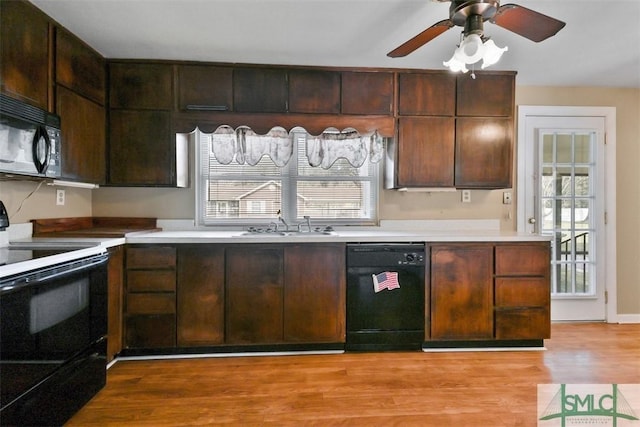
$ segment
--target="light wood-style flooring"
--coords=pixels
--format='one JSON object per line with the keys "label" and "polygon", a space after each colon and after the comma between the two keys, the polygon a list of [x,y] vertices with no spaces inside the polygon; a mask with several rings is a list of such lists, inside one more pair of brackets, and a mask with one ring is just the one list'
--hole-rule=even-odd
{"label": "light wood-style flooring", "polygon": [[546,351],[346,353],[342,354],[184,359],[141,361],[120,361],[109,369],[107,386],[69,422],[67,426],[176,426],[199,425],[284,426],[332,425],[359,426],[537,426],[537,384],[570,383],[640,383],[640,325],[620,325],[596,323],[552,324],[552,338],[545,341]]}

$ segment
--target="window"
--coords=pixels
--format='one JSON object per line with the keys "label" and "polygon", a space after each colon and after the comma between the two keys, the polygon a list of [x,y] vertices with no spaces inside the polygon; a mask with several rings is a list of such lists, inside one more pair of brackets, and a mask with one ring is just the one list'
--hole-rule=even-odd
{"label": "window", "polygon": [[251,224],[266,224],[281,215],[289,224],[300,222],[306,215],[325,224],[371,224],[377,219],[378,163],[383,151],[383,140],[377,133],[362,137],[354,130],[339,131],[329,128],[320,136],[309,135],[303,128],[295,128],[288,132],[281,128],[275,128],[265,135],[257,135],[246,126],[234,130],[227,126],[221,126],[215,133],[207,134],[197,131],[195,137],[199,149],[197,203],[198,221],[200,225]]}

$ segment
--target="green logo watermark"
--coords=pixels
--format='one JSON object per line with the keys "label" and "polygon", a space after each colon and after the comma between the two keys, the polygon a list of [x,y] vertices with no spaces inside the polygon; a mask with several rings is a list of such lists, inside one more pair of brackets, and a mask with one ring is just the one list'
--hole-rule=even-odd
{"label": "green logo watermark", "polygon": [[577,425],[624,427],[628,425],[640,427],[640,420],[637,415],[640,411],[640,384],[545,384],[538,386],[538,425],[543,427]]}

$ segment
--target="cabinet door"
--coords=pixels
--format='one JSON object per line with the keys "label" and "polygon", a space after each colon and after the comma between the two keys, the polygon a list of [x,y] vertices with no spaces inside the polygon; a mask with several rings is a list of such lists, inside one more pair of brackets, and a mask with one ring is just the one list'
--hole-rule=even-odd
{"label": "cabinet door", "polygon": [[57,94],[57,102],[56,111],[61,118],[62,132],[63,138],[61,147],[62,155],[62,177],[91,183],[102,184],[106,182],[106,146],[105,111],[104,107],[58,84],[56,88]]}
{"label": "cabinet door", "polygon": [[101,105],[105,105],[105,91],[106,71],[104,59],[79,39],[68,32],[58,27],[56,31],[56,65],[55,70],[56,82],[92,100]]}
{"label": "cabinet door", "polygon": [[423,117],[419,118],[399,118],[399,133],[397,171],[397,186],[430,187],[452,187],[454,183],[454,119],[446,117]]}
{"label": "cabinet door", "polygon": [[511,119],[495,118],[457,118],[456,123],[456,138],[455,187],[460,188],[508,188],[512,186],[512,150],[513,132]]}
{"label": "cabinet door", "polygon": [[388,115],[392,113],[393,99],[393,74],[388,72],[342,72],[342,86],[341,101],[343,114],[384,115]]}
{"label": "cabinet door", "polygon": [[109,170],[109,183],[113,185],[130,185],[173,186],[176,182],[176,163],[175,140],[171,132],[170,112],[160,111],[110,110]]}
{"label": "cabinet door", "polygon": [[440,73],[400,73],[398,77],[398,90],[399,94],[398,105],[398,115],[420,115],[451,116],[455,115],[455,102],[456,78],[453,74],[446,72]]}
{"label": "cabinet door", "polygon": [[293,70],[289,72],[289,111],[300,113],[331,113],[336,114],[340,112],[340,73],[336,72],[309,70]]}
{"label": "cabinet door", "polygon": [[224,338],[224,248],[211,245],[199,245],[178,248],[177,291],[177,346],[194,346],[223,344]]}
{"label": "cabinet door", "polygon": [[184,110],[198,110],[209,109],[217,111],[226,111],[232,109],[232,68],[228,67],[209,66],[199,65],[180,65],[178,68],[178,101],[179,109]]}
{"label": "cabinet door", "polygon": [[110,83],[110,108],[171,110],[173,105],[172,66],[167,64],[110,63],[109,67]]}
{"label": "cabinet door", "polygon": [[431,273],[430,277],[431,313],[431,339],[460,340],[493,339],[493,245],[462,245],[432,246],[431,251]]}
{"label": "cabinet door", "polygon": [[35,106],[48,110],[49,69],[49,21],[47,16],[27,1],[6,1],[2,0],[0,4],[0,85],[2,91],[9,96],[20,98]]}
{"label": "cabinet door", "polygon": [[344,245],[327,245],[305,244],[285,247],[284,327],[284,340],[288,342],[307,342],[311,343],[328,342],[345,342],[346,273]]}
{"label": "cabinet door", "polygon": [[233,76],[233,84],[234,110],[238,112],[287,112],[288,89],[287,84],[287,75],[286,71],[278,69],[246,68],[234,69]]}
{"label": "cabinet door", "polygon": [[457,116],[493,116],[512,117],[514,113],[515,85],[515,73],[477,72],[475,78],[468,74],[459,75],[457,79]]}
{"label": "cabinet door", "polygon": [[284,284],[283,273],[283,251],[281,247],[251,247],[246,244],[242,247],[228,248],[226,255],[226,336],[226,344],[256,344],[279,343],[283,341],[283,290]]}

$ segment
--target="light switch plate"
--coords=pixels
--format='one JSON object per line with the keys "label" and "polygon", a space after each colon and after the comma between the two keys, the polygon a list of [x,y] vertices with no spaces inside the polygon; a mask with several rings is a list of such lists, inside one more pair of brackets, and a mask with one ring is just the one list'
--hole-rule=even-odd
{"label": "light switch plate", "polygon": [[507,191],[503,193],[503,204],[505,204],[507,205],[512,203],[512,193],[508,191]]}

